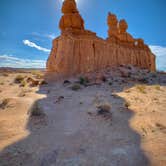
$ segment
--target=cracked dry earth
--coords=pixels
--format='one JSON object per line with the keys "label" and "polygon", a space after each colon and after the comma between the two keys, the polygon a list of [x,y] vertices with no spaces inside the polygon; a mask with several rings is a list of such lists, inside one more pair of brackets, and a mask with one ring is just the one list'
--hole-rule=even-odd
{"label": "cracked dry earth", "polygon": [[[150,83],[143,84],[128,78],[124,78],[118,75],[113,76],[114,80],[103,82],[97,85],[87,86],[80,85],[81,88],[76,91],[70,88],[77,78],[71,78],[69,84],[64,85],[63,81],[55,82],[35,87],[31,87],[27,85],[21,87],[17,84],[13,83],[14,78],[19,74],[28,77],[34,77],[35,74],[17,71],[4,75],[1,70],[0,98],[1,103],[0,114],[0,166],[92,166],[146,166],[150,165],[155,166],[166,166],[166,160],[166,86],[165,88],[166,75],[158,73],[154,78],[149,77]],[[96,106],[102,103],[109,103],[111,107],[111,114],[107,117],[100,115],[96,113]],[[36,100],[39,107],[45,115],[31,117],[29,111],[32,105]],[[3,100],[7,98],[8,104],[4,105]]]}

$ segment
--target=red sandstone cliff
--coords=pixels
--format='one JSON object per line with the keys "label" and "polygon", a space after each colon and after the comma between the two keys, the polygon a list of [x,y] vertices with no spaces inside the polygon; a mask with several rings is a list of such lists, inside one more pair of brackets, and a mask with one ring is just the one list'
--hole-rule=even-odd
{"label": "red sandstone cliff", "polygon": [[74,0],[66,0],[63,2],[62,11],[63,15],[60,21],[61,36],[53,40],[53,46],[49,57],[47,63],[47,72],[53,72],[61,76],[72,76],[70,75],[85,73],[110,67],[117,66],[123,64],[131,64],[139,67],[148,69],[151,71],[155,71],[155,57],[150,50],[147,45],[145,45],[142,39],[134,39],[127,31],[128,26],[125,20],[118,21],[115,15],[109,13],[107,22],[109,27],[107,40],[102,39],[96,36],[96,34],[90,31],[84,29],[84,22],[77,9],[76,4]]}

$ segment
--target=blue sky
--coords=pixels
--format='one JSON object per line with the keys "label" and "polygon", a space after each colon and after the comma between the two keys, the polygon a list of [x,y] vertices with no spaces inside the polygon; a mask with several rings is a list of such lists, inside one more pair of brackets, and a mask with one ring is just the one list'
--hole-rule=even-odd
{"label": "blue sky", "polygon": [[[35,67],[37,68],[45,66],[45,62],[49,54],[49,50],[51,49],[52,39],[60,34],[58,27],[59,20],[61,16],[61,10],[62,0],[0,0],[0,66],[19,67]],[[166,20],[165,22],[166,14],[166,0],[101,0],[103,1],[95,0],[77,0],[78,7],[81,14],[85,21],[85,27],[97,33],[97,35],[103,38],[107,38],[107,27],[106,20],[108,11],[117,14],[119,19],[125,18],[129,26],[128,32],[132,34],[136,38],[143,38],[157,56],[157,66],[159,70],[166,70]]]}

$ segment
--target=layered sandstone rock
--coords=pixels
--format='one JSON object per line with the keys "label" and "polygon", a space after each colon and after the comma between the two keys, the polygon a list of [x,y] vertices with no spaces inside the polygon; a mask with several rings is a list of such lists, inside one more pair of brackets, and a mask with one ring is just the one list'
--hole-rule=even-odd
{"label": "layered sandstone rock", "polygon": [[74,0],[66,0],[63,2],[62,11],[63,15],[60,21],[59,26],[61,30],[61,36],[60,36],[53,40],[53,46],[49,57],[47,63],[47,71],[55,73],[60,76],[68,76],[90,72],[107,68],[120,65],[131,64],[139,67],[148,69],[151,71],[155,71],[155,57],[147,46],[142,39],[134,39],[127,31],[128,26],[125,20],[118,21],[116,15],[109,13],[108,16],[107,21],[109,29],[108,32],[108,38],[105,40],[98,37],[92,32],[84,29],[84,22],[82,18],[77,9],[76,4]]}

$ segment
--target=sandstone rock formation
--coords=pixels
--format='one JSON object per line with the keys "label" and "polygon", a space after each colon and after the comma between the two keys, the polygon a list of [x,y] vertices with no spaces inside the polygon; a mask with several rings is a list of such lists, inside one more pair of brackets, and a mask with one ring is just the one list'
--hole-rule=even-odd
{"label": "sandstone rock formation", "polygon": [[53,40],[53,46],[49,57],[47,61],[47,71],[55,73],[59,76],[65,77],[68,76],[85,73],[120,65],[131,64],[139,67],[148,69],[151,71],[155,71],[155,55],[153,55],[148,46],[143,43],[145,42],[141,39],[134,39],[127,31],[128,26],[125,20],[118,21],[116,15],[109,13],[108,16],[107,21],[109,29],[108,30],[108,38],[105,40],[96,36],[96,33],[84,29],[84,21],[78,11],[75,0],[66,0],[63,2],[62,11],[63,15],[60,21],[59,26],[61,30],[61,36],[60,36]]}

